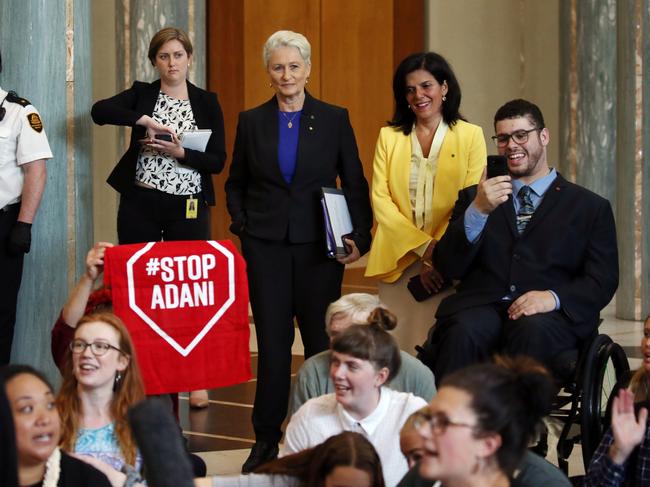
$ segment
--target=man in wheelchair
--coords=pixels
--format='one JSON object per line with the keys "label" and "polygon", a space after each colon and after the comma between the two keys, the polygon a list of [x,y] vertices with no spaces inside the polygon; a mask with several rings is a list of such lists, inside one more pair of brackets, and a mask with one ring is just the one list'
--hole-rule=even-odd
{"label": "man in wheelchair", "polygon": [[449,373],[472,363],[488,360],[497,351],[507,354],[526,354],[549,366],[558,353],[575,348],[596,330],[600,311],[611,299],[618,285],[618,262],[615,224],[609,200],[566,180],[547,162],[547,148],[550,138],[540,109],[533,103],[521,99],[510,101],[497,110],[494,119],[495,141],[499,154],[506,157],[508,174],[481,178],[479,184],[460,191],[447,231],[434,248],[433,265],[444,277],[460,281],[456,292],[442,301],[436,313],[437,320],[419,356],[433,371],[437,382]]}

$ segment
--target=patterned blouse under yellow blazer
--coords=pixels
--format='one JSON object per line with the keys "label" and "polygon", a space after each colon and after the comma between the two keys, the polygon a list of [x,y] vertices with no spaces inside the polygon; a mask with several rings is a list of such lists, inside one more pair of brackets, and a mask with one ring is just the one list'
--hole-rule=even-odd
{"label": "patterned blouse under yellow blazer", "polygon": [[478,183],[486,163],[486,145],[481,127],[460,120],[451,126],[446,134],[439,153],[433,191],[433,231],[431,235],[417,228],[413,223],[412,208],[409,196],[409,179],[412,151],[411,136],[391,127],[382,127],[376,146],[373,165],[372,200],[374,215],[378,225],[369,255],[366,276],[379,278],[387,282],[395,282],[407,267],[418,259],[418,255],[411,251],[421,246],[432,238],[439,240],[446,230],[450,216],[460,189]]}

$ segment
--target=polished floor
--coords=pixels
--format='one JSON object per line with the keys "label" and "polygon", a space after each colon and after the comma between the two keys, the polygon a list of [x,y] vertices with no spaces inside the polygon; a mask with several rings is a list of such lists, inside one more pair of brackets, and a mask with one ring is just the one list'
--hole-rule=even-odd
{"label": "polished floor", "polygon": [[[207,464],[209,474],[221,474],[238,473],[254,440],[254,436],[250,420],[255,390],[255,379],[235,386],[210,391],[210,403],[208,408],[201,410],[189,409],[187,395],[181,395],[180,407],[181,423],[189,442],[190,449],[203,457]],[[632,369],[640,365],[640,355],[639,346],[642,335],[643,326],[641,322],[619,320],[615,318],[613,303],[603,311],[602,316],[604,320],[599,331],[607,334],[625,348]],[[583,471],[580,450],[578,446],[572,453],[570,464],[570,475],[580,475]],[[293,361],[292,368],[294,373],[302,363],[302,346],[298,333],[293,348]],[[251,325],[251,361],[253,374],[256,370],[257,360],[256,345],[254,337],[254,325]],[[551,437],[548,459],[556,464],[553,441]],[[357,291],[365,290],[362,285]]]}

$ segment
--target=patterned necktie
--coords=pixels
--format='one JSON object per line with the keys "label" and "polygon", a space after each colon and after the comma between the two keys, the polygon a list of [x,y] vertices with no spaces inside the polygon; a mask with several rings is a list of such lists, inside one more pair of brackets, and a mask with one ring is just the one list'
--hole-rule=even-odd
{"label": "patterned necktie", "polygon": [[520,189],[517,195],[520,205],[519,210],[516,216],[516,223],[519,234],[522,234],[530,220],[535,210],[530,196],[531,188],[525,184]]}

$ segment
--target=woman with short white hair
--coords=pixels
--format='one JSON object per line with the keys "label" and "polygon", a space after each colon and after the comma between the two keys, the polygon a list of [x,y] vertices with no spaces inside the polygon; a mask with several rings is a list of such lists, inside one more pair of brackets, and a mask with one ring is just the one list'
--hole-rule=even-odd
{"label": "woman with short white hair", "polygon": [[[277,455],[277,445],[282,435],[281,426],[286,414],[290,383],[291,347],[294,337],[294,317],[299,327],[307,358],[328,348],[329,340],[324,328],[326,306],[340,297],[344,265],[358,260],[369,249],[372,218],[368,190],[347,110],[317,100],[305,90],[311,73],[311,50],[309,42],[302,34],[289,31],[278,31],[269,37],[263,49],[265,67],[274,96],[264,104],[240,114],[229,177],[226,184],[227,205],[232,220],[231,231],[240,237],[243,254],[247,262],[250,298],[255,323],[259,353],[256,395],[253,414],[256,442],[242,470],[248,472]],[[344,241],[347,247],[345,255],[328,257],[320,198],[323,187],[335,188],[339,177],[350,212],[353,230]]]}

